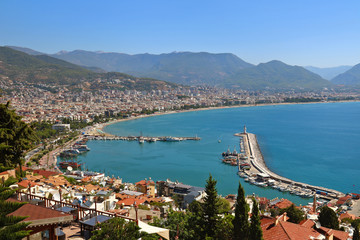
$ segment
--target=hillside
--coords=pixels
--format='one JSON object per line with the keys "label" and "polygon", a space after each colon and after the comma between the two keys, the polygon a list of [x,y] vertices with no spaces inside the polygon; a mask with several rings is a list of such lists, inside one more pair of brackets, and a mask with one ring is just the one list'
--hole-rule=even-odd
{"label": "hillside", "polygon": [[197,85],[204,84],[217,85],[236,72],[245,68],[253,66],[232,54],[223,53],[221,54],[214,54],[203,52],[198,53],[186,52],[177,52],[157,55],[151,54],[140,54],[132,55],[120,53],[89,52],[89,51],[76,50],[71,52],[60,52],[51,56],[76,64],[83,66],[95,66],[108,71],[117,71],[126,73],[141,77],[150,77],[167,81],[189,85]]}
{"label": "hillside", "polygon": [[323,78],[327,80],[331,80],[332,79],[338,75],[343,73],[350,69],[353,66],[342,66],[325,68],[321,68],[310,66],[305,66],[304,68],[314,73],[319,75]]}
{"label": "hillside", "polygon": [[40,55],[32,56],[22,52],[6,47],[0,47],[0,78],[7,79],[18,82],[34,84],[67,85],[73,88],[77,88],[82,87],[84,82],[87,89],[101,89],[105,88],[130,89],[146,90],[153,89],[162,89],[176,85],[153,79],[134,77],[126,74],[113,72],[107,73],[97,73],[71,63],[45,55]]}
{"label": "hillside", "polygon": [[349,85],[359,86],[360,84],[360,64],[358,64],[356,65],[347,71],[337,76],[331,80],[334,84]]}
{"label": "hillside", "polygon": [[262,63],[254,67],[244,69],[240,71],[223,83],[227,87],[239,88],[248,89],[255,89],[274,88],[278,89],[301,88],[311,89],[316,88],[327,87],[332,84],[328,81],[323,79],[318,75],[311,72],[301,67],[297,66],[291,66],[279,61],[274,60],[267,63]]}
{"label": "hillside", "polygon": [[45,53],[40,52],[29,48],[14,46],[4,46],[18,51],[20,51],[26,53],[30,55],[45,55]]}

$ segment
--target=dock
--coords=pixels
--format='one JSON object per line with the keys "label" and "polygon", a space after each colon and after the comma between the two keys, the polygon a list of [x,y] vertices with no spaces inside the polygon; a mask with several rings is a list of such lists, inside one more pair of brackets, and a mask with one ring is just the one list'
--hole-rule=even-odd
{"label": "dock", "polygon": [[113,140],[132,141],[138,141],[141,139],[148,142],[154,142],[158,141],[167,142],[175,142],[192,140],[193,141],[197,141],[201,140],[201,138],[196,136],[194,137],[181,137],[161,136],[150,137],[148,136],[122,136],[112,135],[107,133],[106,135],[101,134],[93,135],[86,135],[85,137],[90,140]]}
{"label": "dock", "polygon": [[[269,176],[269,179],[272,179],[278,182],[285,188],[295,188],[307,191],[311,191],[315,194],[318,192],[326,193],[326,195],[316,195],[319,197],[328,200],[336,199],[345,195],[345,194],[339,191],[319,186],[312,185],[295,181],[281,176],[275,173],[268,169],[265,163],[264,158],[262,154],[255,134],[250,133],[246,132],[246,127],[243,133],[237,133],[233,135],[243,138],[242,139],[243,153],[248,159],[251,165],[251,169],[246,172],[249,175],[264,174]],[[238,162],[239,174],[242,170],[240,169],[240,161]]]}

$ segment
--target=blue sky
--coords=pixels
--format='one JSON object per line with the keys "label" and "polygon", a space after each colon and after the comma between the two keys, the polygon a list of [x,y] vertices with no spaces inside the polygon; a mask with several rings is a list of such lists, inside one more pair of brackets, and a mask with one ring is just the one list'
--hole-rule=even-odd
{"label": "blue sky", "polygon": [[176,51],[203,51],[215,53],[226,52],[233,53],[248,62],[256,64],[276,59],[292,65],[311,65],[321,67],[328,67],[342,65],[354,65],[360,63],[360,1],[356,0],[341,1],[333,0],[257,0],[250,1],[234,0],[229,1],[175,0],[158,1],[142,0],[106,0],[102,1],[82,0],[31,0],[0,0],[0,45],[11,45],[27,47],[47,53],[54,53],[59,51],[80,49],[92,51],[98,50],[133,54],[140,53],[166,53]]}

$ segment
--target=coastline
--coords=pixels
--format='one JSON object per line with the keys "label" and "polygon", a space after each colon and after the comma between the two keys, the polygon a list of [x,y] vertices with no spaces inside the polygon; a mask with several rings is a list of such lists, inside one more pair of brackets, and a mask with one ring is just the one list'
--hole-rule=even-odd
{"label": "coastline", "polygon": [[99,130],[105,133],[103,134],[107,134],[111,135],[111,134],[104,131],[104,128],[109,125],[115,124],[121,122],[133,120],[150,117],[172,114],[190,112],[202,111],[215,110],[224,109],[254,107],[269,106],[288,105],[309,104],[316,104],[337,103],[356,102],[360,102],[360,100],[353,100],[345,101],[347,100],[341,100],[343,101],[338,101],[316,102],[310,102],[288,103],[279,103],[259,104],[237,105],[230,106],[212,107],[208,107],[196,109],[182,110],[174,111],[170,111],[157,113],[146,115],[140,115],[135,117],[131,117],[127,118],[114,120],[109,122],[99,124],[94,126],[92,130],[89,131],[93,134],[89,135],[93,135],[97,134],[98,130]]}
{"label": "coastline", "polygon": [[[100,124],[94,127],[95,131],[100,130],[102,131],[106,126],[120,122],[134,120],[143,118],[148,117],[158,116],[170,114],[189,112],[200,111],[214,110],[232,108],[248,107],[265,106],[289,105],[302,104],[306,104],[329,103],[333,103],[356,102],[360,102],[360,101],[356,101],[350,100],[352,101],[334,101],[324,102],[290,103],[279,103],[267,104],[245,105],[228,106],[216,107],[209,107],[205,108],[195,109],[176,111],[171,111],[159,113],[148,115],[141,115],[124,119],[121,119]],[[262,168],[267,172],[271,173],[271,175],[278,179],[282,179],[286,181],[290,181],[296,185],[300,184],[305,187],[315,188],[324,191],[329,190],[337,195],[342,195],[343,193],[339,191],[318,186],[316,186],[304,183],[297,182],[279,175],[270,170],[266,164],[266,162],[261,153],[261,149],[255,150],[262,156],[257,158],[257,162],[260,166]],[[258,146],[257,140],[255,135],[255,142],[254,146]]]}

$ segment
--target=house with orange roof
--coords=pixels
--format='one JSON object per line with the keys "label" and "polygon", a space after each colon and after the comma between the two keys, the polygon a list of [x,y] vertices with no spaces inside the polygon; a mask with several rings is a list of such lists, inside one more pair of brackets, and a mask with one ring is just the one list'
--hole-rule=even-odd
{"label": "house with orange roof", "polygon": [[121,200],[120,200],[115,204],[117,205],[121,208],[123,208],[125,206],[129,207],[134,206],[138,207],[139,205],[144,203],[145,201],[144,199],[132,198],[126,198]]}
{"label": "house with orange roof", "polygon": [[138,192],[141,192],[148,195],[152,197],[155,197],[155,182],[149,178],[149,180],[145,179],[140,181],[135,184]]}
{"label": "house with orange roof", "polygon": [[36,174],[41,175],[45,178],[49,178],[51,176],[58,176],[63,174],[61,173],[52,171],[48,171],[39,169],[37,170],[33,170],[33,173]]}
{"label": "house with orange roof", "polygon": [[[57,239],[55,232],[55,230],[60,224],[69,223],[73,221],[73,216],[62,212],[40,206],[34,205],[29,203],[22,206],[13,212],[6,216],[12,216],[16,217],[21,216],[28,216],[21,222],[30,223],[26,228],[26,230],[31,230],[30,236],[39,233],[44,232],[48,232],[49,236],[49,240],[53,240]],[[6,201],[13,201],[18,202],[18,200],[10,199]]]}
{"label": "house with orange roof", "polygon": [[345,240],[350,239],[349,234],[349,233],[343,231],[331,229],[325,227],[321,227],[317,229],[318,232],[322,234],[327,238],[325,239],[341,240]]}
{"label": "house with orange roof", "polygon": [[298,224],[288,222],[288,218],[285,212],[284,214],[275,218],[267,217],[262,217],[261,222],[261,226],[263,233],[263,239],[266,240],[326,240],[346,240],[350,239],[349,233],[341,231],[320,227],[318,228],[314,227],[314,222],[310,220],[305,220]]}
{"label": "house with orange roof", "polygon": [[28,192],[29,187],[30,185],[30,190],[33,194],[35,191],[35,187],[39,185],[39,184],[33,181],[27,180],[23,180],[17,183],[20,189],[20,191],[24,192]]}
{"label": "house with orange roof", "polygon": [[272,203],[269,204],[271,204],[270,208],[278,209],[282,209],[290,207],[290,206],[294,204],[289,200],[287,199],[281,199]]}
{"label": "house with orange roof", "polygon": [[336,206],[347,205],[351,205],[352,196],[351,195],[347,195],[343,197],[340,197],[336,203]]}
{"label": "house with orange roof", "polygon": [[5,181],[9,178],[12,177],[16,178],[15,169],[11,169],[13,170],[8,170],[0,173],[0,179],[1,181]]}
{"label": "house with orange roof", "polygon": [[346,213],[342,213],[339,218],[340,220],[341,221],[345,219],[352,219],[350,220],[360,219],[359,217],[357,217],[354,215],[347,212]]}

